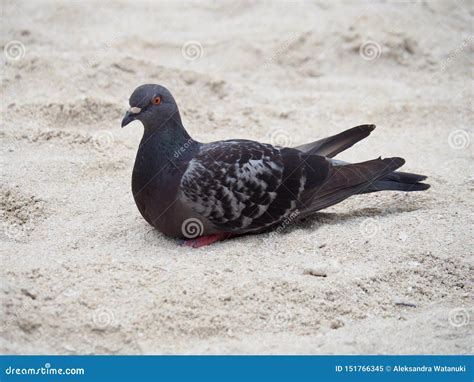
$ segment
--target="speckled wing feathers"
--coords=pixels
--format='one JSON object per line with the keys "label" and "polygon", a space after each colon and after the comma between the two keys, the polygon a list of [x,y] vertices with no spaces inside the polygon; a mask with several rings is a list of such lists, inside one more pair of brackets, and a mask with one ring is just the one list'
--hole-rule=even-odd
{"label": "speckled wing feathers", "polygon": [[304,201],[305,191],[319,182],[322,183],[327,176],[329,165],[325,158],[313,155],[307,155],[295,149],[280,149],[267,144],[243,140],[232,140],[212,143],[202,146],[200,151],[190,162],[181,182],[180,186],[186,202],[199,214],[209,220],[214,226],[223,231],[240,233],[258,231],[276,224],[301,206]]}

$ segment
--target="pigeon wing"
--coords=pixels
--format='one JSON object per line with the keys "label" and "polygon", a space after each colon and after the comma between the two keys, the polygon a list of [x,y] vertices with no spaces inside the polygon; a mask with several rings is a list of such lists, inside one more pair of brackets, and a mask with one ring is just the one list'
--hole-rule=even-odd
{"label": "pigeon wing", "polygon": [[261,231],[278,223],[297,210],[304,207],[306,191],[322,184],[328,175],[330,164],[324,157],[305,154],[298,150],[289,148],[278,148],[271,145],[245,140],[231,140],[205,144],[190,162],[182,178],[180,186],[185,202],[198,214],[204,217],[219,230],[226,232],[240,233]]}

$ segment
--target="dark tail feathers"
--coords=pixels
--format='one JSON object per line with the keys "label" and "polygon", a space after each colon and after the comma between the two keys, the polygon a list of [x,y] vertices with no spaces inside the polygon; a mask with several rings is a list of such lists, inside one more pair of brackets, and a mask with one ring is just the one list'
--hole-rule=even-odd
{"label": "dark tail feathers", "polygon": [[359,193],[367,193],[388,190],[409,192],[414,191],[422,191],[430,188],[430,185],[425,183],[420,183],[427,178],[426,176],[412,173],[400,172],[395,172],[391,173],[379,180],[372,184],[366,189]]}

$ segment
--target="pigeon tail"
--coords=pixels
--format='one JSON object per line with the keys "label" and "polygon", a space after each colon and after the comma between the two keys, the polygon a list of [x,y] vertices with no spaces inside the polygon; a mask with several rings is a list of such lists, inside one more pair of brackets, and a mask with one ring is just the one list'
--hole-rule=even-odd
{"label": "pigeon tail", "polygon": [[325,182],[319,187],[315,188],[312,192],[313,196],[310,203],[305,209],[301,217],[307,216],[317,211],[328,207],[338,203],[348,198],[353,195],[364,193],[373,186],[380,180],[392,173],[398,168],[402,166],[405,162],[403,158],[395,157],[383,159],[379,158],[374,160],[352,164],[337,165],[333,165]]}
{"label": "pigeon tail", "polygon": [[426,176],[412,173],[400,172],[395,171],[389,174],[383,178],[376,182],[370,185],[367,189],[359,193],[368,193],[382,191],[406,191],[404,192],[421,191],[426,190],[430,188],[430,185],[426,183],[420,183],[427,178]]}

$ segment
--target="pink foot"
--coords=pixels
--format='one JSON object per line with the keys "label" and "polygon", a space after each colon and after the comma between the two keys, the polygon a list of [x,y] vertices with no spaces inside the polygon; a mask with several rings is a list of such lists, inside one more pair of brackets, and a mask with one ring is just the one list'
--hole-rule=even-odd
{"label": "pink foot", "polygon": [[184,240],[181,244],[182,246],[186,246],[194,248],[198,248],[212,244],[218,241],[222,241],[232,237],[237,235],[235,235],[228,233],[217,233],[219,234],[215,234],[204,236],[198,237],[194,239]]}

